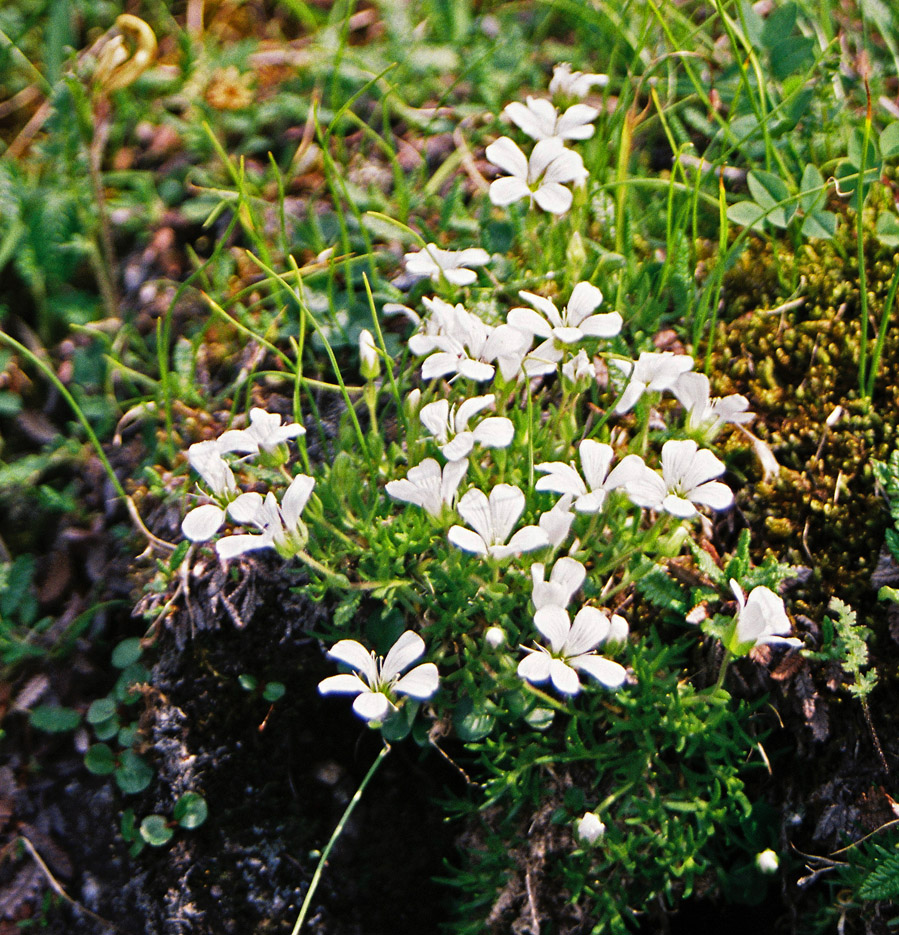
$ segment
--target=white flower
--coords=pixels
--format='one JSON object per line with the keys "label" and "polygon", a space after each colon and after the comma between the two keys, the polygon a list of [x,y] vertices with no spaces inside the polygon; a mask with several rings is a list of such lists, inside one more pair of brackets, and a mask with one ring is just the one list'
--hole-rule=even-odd
{"label": "white flower", "polygon": [[592,137],[595,129],[591,124],[600,113],[597,109],[584,104],[576,104],[570,107],[561,116],[551,101],[528,96],[525,104],[514,102],[507,105],[502,113],[530,137],[538,141],[552,138],[582,140]]}
{"label": "white flower", "polygon": [[536,480],[535,489],[539,491],[549,491],[572,495],[574,499],[574,510],[584,513],[597,513],[603,508],[608,492],[624,485],[641,476],[646,466],[638,455],[628,455],[609,473],[614,451],[610,445],[586,439],[579,444],[579,453],[584,480],[572,464],[560,462],[544,462],[535,466],[536,470],[547,475]]}
{"label": "white flower", "polygon": [[555,549],[562,545],[567,539],[575,517],[570,509],[573,499],[572,495],[565,495],[548,511],[543,512],[538,521],[539,527],[546,533],[550,546]]}
{"label": "white flower", "polygon": [[763,874],[771,874],[776,872],[779,866],[779,858],[775,851],[769,848],[757,854],[755,861],[757,867]]}
{"label": "white flower", "polygon": [[237,494],[237,487],[232,471],[222,457],[218,441],[205,441],[190,445],[187,454],[189,463],[200,476],[221,504],[207,503],[193,509],[186,514],[181,526],[184,536],[192,541],[203,542],[214,536],[225,520],[226,515],[224,505]]}
{"label": "white flower", "polygon": [[253,408],[250,412],[250,427],[242,430],[229,430],[222,434],[216,443],[220,453],[237,452],[255,454],[261,451],[271,453],[289,439],[305,434],[305,428],[299,424],[291,423],[282,426],[280,414],[269,413],[259,408]]}
{"label": "white flower", "polygon": [[441,444],[440,451],[447,460],[456,461],[469,456],[475,444],[495,448],[505,448],[512,442],[514,435],[514,424],[506,417],[489,417],[480,421],[471,432],[467,427],[472,416],[493,405],[495,400],[494,393],[465,400],[456,407],[444,399],[423,406],[419,413],[422,424]]}
{"label": "white flower", "polygon": [[693,358],[687,355],[677,355],[671,352],[654,353],[642,352],[636,362],[611,359],[610,363],[624,373],[629,378],[624,392],[615,409],[615,414],[622,414],[630,410],[646,390],[659,392],[672,389],[681,375],[693,368]]}
{"label": "white flower", "polygon": [[596,370],[594,365],[583,349],[580,349],[577,355],[563,364],[561,369],[563,377],[572,383],[578,383],[582,381],[592,381],[596,379]]}
{"label": "white flower", "polygon": [[553,300],[522,290],[519,295],[537,309],[515,308],[508,313],[507,322],[521,330],[547,339],[530,353],[525,360],[525,371],[530,377],[553,372],[558,361],[562,359],[565,348],[578,343],[588,337],[610,338],[618,334],[623,326],[620,313],[591,314],[603,301],[602,291],[588,282],[580,282],[573,289],[568,304],[560,314]]}
{"label": "white flower", "polygon": [[708,506],[716,510],[728,509],[733,503],[733,493],[725,484],[711,480],[725,472],[725,465],[708,449],[699,449],[694,440],[669,440],[662,446],[662,476],[645,467],[626,483],[625,489],[633,502],[642,507],[661,509],[681,518],[689,518],[697,514],[696,504]]}
{"label": "white flower", "polygon": [[577,71],[572,72],[570,63],[560,63],[554,67],[553,76],[549,85],[549,91],[551,95],[560,95],[566,97],[582,99],[587,96],[593,86],[604,87],[608,84],[609,78],[607,74],[584,73]]}
{"label": "white flower", "polygon": [[733,394],[720,398],[710,398],[710,385],[708,377],[704,374],[688,372],[680,376],[672,388],[673,393],[688,413],[687,429],[691,431],[701,431],[707,440],[711,440],[726,423],[741,425],[751,421],[755,415],[747,411],[749,402],[744,395]]}
{"label": "white flower", "polygon": [[445,507],[451,507],[459,485],[468,468],[468,459],[450,462],[442,469],[435,459],[429,457],[416,466],[409,469],[406,479],[395,480],[386,484],[386,492],[395,499],[422,507],[432,516],[439,518]]}
{"label": "white flower", "polygon": [[490,200],[495,205],[504,207],[525,198],[552,214],[564,214],[571,207],[573,195],[564,185],[568,183],[582,184],[588,175],[580,155],[566,149],[562,141],[556,137],[539,141],[534,147],[529,160],[509,137],[502,137],[486,148],[487,159],[510,175],[492,181],[489,191]]}
{"label": "white flower", "polygon": [[578,693],[581,687],[577,671],[583,672],[610,688],[621,687],[627,674],[622,666],[595,653],[593,649],[608,638],[611,628],[609,619],[598,608],[584,607],[579,611],[572,625],[567,611],[558,606],[548,605],[537,610],[534,616],[535,626],[549,642],[549,648],[537,644],[535,649],[522,647],[529,654],[518,664],[518,676],[532,683],[540,683],[550,680],[558,691],[570,695]]}
{"label": "white flower", "polygon": [[238,523],[255,525],[262,531],[262,535],[248,534],[238,534],[224,537],[216,542],[216,550],[220,557],[226,560],[251,550],[270,547],[275,548],[282,557],[291,557],[304,547],[308,538],[307,530],[300,517],[315,485],[315,479],[299,473],[293,480],[283,495],[280,507],[272,491],[268,492],[264,499],[256,492],[241,494],[228,507],[228,514]]}
{"label": "white flower", "polygon": [[549,581],[545,580],[544,564],[536,563],[531,566],[532,586],[532,600],[536,611],[549,605],[565,609],[575,595],[586,579],[586,568],[581,562],[569,557],[563,557],[556,561],[551,571]]}
{"label": "white flower", "polygon": [[372,380],[378,378],[380,371],[380,362],[378,349],[371,331],[364,329],[359,333],[358,345],[360,360],[360,372],[364,380]]}
{"label": "white flower", "polygon": [[547,546],[549,542],[546,532],[538,526],[524,526],[509,538],[513,528],[524,510],[525,498],[521,490],[508,484],[498,484],[491,492],[489,498],[481,490],[473,489],[466,492],[460,500],[457,508],[460,515],[473,529],[467,529],[458,525],[452,526],[448,534],[449,541],[462,550],[499,559]]}
{"label": "white flower", "polygon": [[477,274],[466,266],[482,266],[488,263],[490,258],[486,250],[479,248],[468,248],[460,251],[442,250],[432,243],[428,243],[421,251],[405,253],[404,258],[405,269],[410,275],[422,278],[428,277],[435,283],[439,283],[441,275],[452,285],[461,286],[469,285],[477,280]]}
{"label": "white flower", "polygon": [[595,812],[587,811],[576,823],[576,835],[580,841],[590,846],[594,844],[603,837],[606,827]]}
{"label": "white flower", "polygon": [[419,635],[411,631],[404,631],[384,658],[380,659],[356,640],[342,640],[333,645],[326,655],[355,669],[356,673],[330,676],[318,684],[320,694],[341,693],[357,695],[352,706],[356,714],[368,721],[382,721],[396,706],[395,695],[404,694],[419,700],[427,700],[437,691],[439,683],[438,668],[432,663],[422,663],[401,677],[403,671],[425,653],[425,643]]}
{"label": "white flower", "polygon": [[425,330],[409,338],[408,347],[415,355],[429,355],[422,365],[422,377],[428,379],[456,374],[480,382],[492,379],[495,372],[494,361],[498,364],[505,380],[516,376],[529,342],[529,335],[508,325],[489,326],[459,304],[453,306],[438,298],[423,299],[431,314],[425,325]]}
{"label": "white flower", "polygon": [[791,625],[781,598],[768,588],[763,586],[755,587],[746,598],[741,588],[735,580],[731,579],[730,584],[739,606],[732,644],[729,648],[737,654],[741,654],[740,647],[766,644],[796,647],[803,645],[800,639],[783,637],[791,631]]}

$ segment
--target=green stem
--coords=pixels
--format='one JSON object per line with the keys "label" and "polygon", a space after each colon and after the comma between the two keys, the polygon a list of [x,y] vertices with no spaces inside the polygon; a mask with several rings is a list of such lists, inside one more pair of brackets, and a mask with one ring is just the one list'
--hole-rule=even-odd
{"label": "green stem", "polygon": [[291,935],[298,935],[312,904],[312,900],[319,884],[321,876],[334,845],[342,833],[353,811],[360,801],[365,789],[390,750],[390,745],[385,742],[385,746],[381,750],[357,789],[340,819],[322,853],[306,894]]}
{"label": "green stem", "polygon": [[869,398],[866,392],[867,384],[868,305],[867,285],[864,250],[863,225],[863,210],[867,161],[872,125],[872,115],[869,86],[866,78],[865,85],[867,96],[867,109],[862,142],[861,161],[856,187],[856,245],[858,261],[859,290],[861,325],[859,356],[859,389],[863,398]]}
{"label": "green stem", "polygon": [[733,654],[730,649],[726,649],[725,653],[716,683],[712,692],[712,694],[716,694],[723,686],[724,680],[726,676],[727,668],[733,656]]}

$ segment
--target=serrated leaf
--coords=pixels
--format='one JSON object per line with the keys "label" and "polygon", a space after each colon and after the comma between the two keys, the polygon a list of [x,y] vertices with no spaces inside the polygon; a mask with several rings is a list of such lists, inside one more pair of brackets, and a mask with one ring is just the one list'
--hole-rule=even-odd
{"label": "serrated leaf", "polygon": [[763,229],[763,218],[766,211],[753,201],[744,200],[729,206],[726,213],[729,221],[740,226],[750,228],[759,231]]}
{"label": "serrated leaf", "polygon": [[862,899],[871,900],[890,900],[899,896],[899,852],[888,855],[879,861],[876,867],[865,879],[859,888],[858,894]]}

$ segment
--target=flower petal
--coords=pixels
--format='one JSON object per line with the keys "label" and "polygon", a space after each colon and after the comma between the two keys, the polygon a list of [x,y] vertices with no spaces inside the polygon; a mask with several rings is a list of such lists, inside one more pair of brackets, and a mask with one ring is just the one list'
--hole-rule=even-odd
{"label": "flower petal", "polygon": [[536,480],[535,491],[547,491],[578,496],[585,495],[588,491],[582,479],[574,467],[563,462],[543,462],[535,466],[536,470],[547,475]]}
{"label": "flower petal", "polygon": [[195,508],[188,512],[182,522],[181,527],[183,535],[192,541],[199,542],[207,541],[219,530],[225,520],[225,511],[215,504],[206,504]]}
{"label": "flower petal", "polygon": [[580,443],[578,451],[583,475],[590,490],[595,490],[603,486],[614,455],[614,451],[611,446],[591,439],[585,439]]}
{"label": "flower petal", "polygon": [[366,691],[358,695],[353,704],[353,709],[356,714],[367,721],[383,721],[394,706],[383,692]]}
{"label": "flower petal", "polygon": [[488,192],[491,203],[499,207],[505,207],[524,198],[530,198],[531,192],[526,182],[519,178],[506,176],[497,179],[491,183]]}
{"label": "flower petal", "polygon": [[548,605],[538,609],[534,615],[534,624],[540,633],[549,641],[553,653],[561,652],[568,638],[571,627],[570,619],[567,611],[560,607],[552,605]]}
{"label": "flower petal", "polygon": [[465,552],[483,555],[488,555],[488,550],[487,544],[481,536],[474,532],[464,527],[457,525],[453,525],[450,529],[447,535],[449,542]]}
{"label": "flower petal", "polygon": [[315,479],[309,475],[299,474],[293,480],[282,498],[281,511],[286,527],[291,531],[296,529],[300,515],[305,507],[315,485]]}
{"label": "flower petal", "polygon": [[497,448],[504,448],[510,445],[514,437],[514,424],[506,417],[488,417],[480,422],[475,428],[472,433],[474,441],[486,447]]}
{"label": "flower petal", "polygon": [[626,678],[626,670],[619,664],[602,656],[593,654],[587,654],[570,659],[570,664],[578,670],[586,673],[608,688],[618,688],[623,684]]}
{"label": "flower petal", "polygon": [[432,663],[425,663],[416,667],[404,676],[393,686],[394,690],[420,700],[430,699],[436,692],[439,686],[439,673],[436,665]]}
{"label": "flower petal", "polygon": [[356,640],[345,639],[337,642],[329,649],[326,655],[330,658],[347,665],[361,673],[370,687],[378,681],[378,672],[376,663],[371,652]]}
{"label": "flower petal", "polygon": [[552,337],[552,327],[545,318],[533,310],[520,307],[511,309],[506,317],[509,325],[524,331],[546,338]]}
{"label": "flower petal", "polygon": [[523,152],[511,138],[504,136],[486,147],[485,154],[489,161],[510,175],[523,181],[527,178],[528,170],[528,162]]}
{"label": "flower petal", "polygon": [[603,295],[600,289],[588,281],[581,281],[574,286],[566,308],[566,318],[570,325],[579,327],[603,301]]}
{"label": "flower petal", "polygon": [[570,208],[573,201],[573,194],[561,184],[544,182],[533,195],[535,201],[541,209],[553,214],[560,215],[566,213]]}
{"label": "flower petal", "polygon": [[543,548],[550,544],[548,534],[541,526],[529,525],[516,531],[508,542],[506,547],[510,550],[509,554],[517,554]]}
{"label": "flower petal", "polygon": [[577,674],[573,668],[562,660],[553,658],[550,664],[550,676],[554,687],[560,692],[569,695],[577,694],[580,690],[581,686]]}
{"label": "flower petal", "polygon": [[712,481],[693,488],[690,492],[689,497],[693,502],[708,506],[716,510],[726,510],[734,504],[734,495],[728,486],[720,482]]}
{"label": "flower petal", "polygon": [[[508,484],[498,484],[492,490],[488,499],[492,537],[491,541],[495,543],[504,543],[524,510],[525,506],[525,497],[520,489]],[[474,523],[469,524],[477,529]]]}
{"label": "flower petal", "polygon": [[440,399],[422,407],[419,413],[420,420],[429,433],[444,444],[448,438],[449,414],[449,402],[445,399]]}
{"label": "flower petal", "polygon": [[382,681],[390,681],[425,653],[425,644],[420,635],[408,629],[402,633],[389,651],[381,666],[380,677]]}
{"label": "flower petal", "polygon": [[326,678],[319,683],[318,688],[319,693],[324,695],[333,693],[356,694],[369,691],[368,686],[355,674],[343,673]]}
{"label": "flower petal", "polygon": [[610,630],[610,622],[605,614],[595,607],[584,606],[575,617],[564,647],[565,656],[575,656],[589,651],[606,639]]}
{"label": "flower petal", "polygon": [[548,653],[542,650],[527,649],[528,655],[521,660],[517,668],[517,673],[519,677],[533,683],[541,683],[547,681],[550,677],[550,670],[551,658]]}
{"label": "flower petal", "polygon": [[252,550],[263,548],[272,547],[273,542],[272,537],[265,535],[238,534],[238,535],[226,536],[217,541],[215,547],[217,554],[224,560],[228,560]]}

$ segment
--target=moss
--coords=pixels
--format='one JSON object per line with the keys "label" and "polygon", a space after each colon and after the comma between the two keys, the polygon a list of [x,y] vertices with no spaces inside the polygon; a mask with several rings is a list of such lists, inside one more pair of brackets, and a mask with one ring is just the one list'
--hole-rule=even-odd
{"label": "moss", "polygon": [[[740,392],[748,396],[757,415],[754,431],[771,446],[784,469],[777,479],[767,482],[759,476],[758,467],[746,460],[747,484],[737,501],[754,533],[754,545],[761,555],[769,547],[782,558],[814,570],[803,595],[804,611],[819,620],[831,594],[837,594],[859,609],[877,606],[870,576],[876,564],[889,518],[876,490],[869,461],[886,458],[896,443],[896,428],[884,415],[893,412],[899,402],[899,332],[894,308],[872,401],[858,398],[858,357],[861,340],[857,262],[853,255],[853,235],[844,219],[840,240],[802,245],[794,257],[774,253],[770,245],[754,239],[725,283],[724,299],[729,320],[719,326],[713,342],[713,379],[716,393]],[[870,315],[877,323],[899,255],[869,236],[865,243]],[[786,269],[794,270],[804,302],[796,305],[777,277]],[[877,324],[869,325],[868,354],[873,348]],[[832,426],[826,423],[839,405],[842,414]]]}

